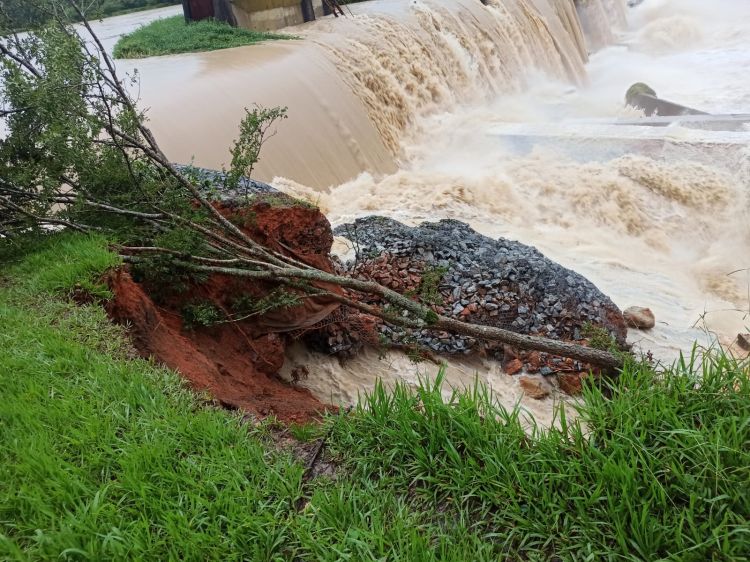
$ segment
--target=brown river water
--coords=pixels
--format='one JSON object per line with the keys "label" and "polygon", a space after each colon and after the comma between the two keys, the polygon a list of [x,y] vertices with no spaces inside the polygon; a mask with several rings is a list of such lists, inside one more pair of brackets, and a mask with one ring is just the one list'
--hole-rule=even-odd
{"label": "brown river water", "polygon": [[[618,0],[591,0],[577,12],[570,0],[376,0],[351,6],[351,17],[325,19],[287,30],[299,39],[210,52],[118,62],[120,70],[140,74],[138,93],[158,140],[172,160],[214,168],[225,164],[245,106],[287,106],[290,114],[264,149],[255,177],[320,205],[334,225],[368,214],[383,214],[411,224],[447,217],[466,221],[483,234],[508,237],[537,247],[549,257],[587,276],[620,306],[646,305],[655,312],[658,326],[649,332],[631,332],[630,341],[668,363],[698,343],[727,342],[750,326],[750,131],[710,131],[683,126],[651,127],[617,124],[638,116],[623,106],[624,93],[631,83],[644,80],[663,97],[713,113],[750,113],[750,2],[741,0],[647,0],[635,9]],[[351,404],[379,378],[412,382],[437,370],[432,364],[415,366],[397,353],[381,359],[369,353],[345,364],[298,349],[291,353],[284,372],[303,362],[312,373],[304,383],[323,400]],[[520,404],[542,424],[550,423],[552,398],[541,402],[523,398],[517,383],[496,365],[478,360],[448,364],[448,382],[460,386],[478,379],[489,384],[503,404]],[[149,19],[181,13],[176,7],[109,19],[97,25],[107,44]]]}

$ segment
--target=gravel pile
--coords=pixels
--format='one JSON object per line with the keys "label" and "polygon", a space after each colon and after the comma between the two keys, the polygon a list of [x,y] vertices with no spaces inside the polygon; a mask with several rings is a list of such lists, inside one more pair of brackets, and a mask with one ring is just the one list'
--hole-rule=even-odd
{"label": "gravel pile", "polygon": [[[439,293],[434,309],[439,313],[472,322],[505,328],[517,332],[570,341],[583,341],[582,328],[588,323],[605,328],[621,343],[625,342],[626,329],[621,312],[612,301],[584,277],[548,259],[533,247],[503,238],[496,240],[478,234],[467,225],[456,220],[446,220],[409,227],[389,218],[371,216],[337,227],[334,232],[349,239],[356,248],[357,258],[343,266],[353,276],[377,281],[402,292],[420,290],[418,280],[428,272],[444,272],[437,286]],[[395,343],[420,344],[438,353],[457,354],[475,352],[477,343],[473,338],[427,331],[413,332],[383,324],[381,333]],[[497,356],[502,357],[502,349],[497,349]]]}
{"label": "gravel pile", "polygon": [[227,181],[227,173],[204,168],[174,164],[175,168],[187,177],[192,179],[198,184],[204,194],[215,200],[228,201],[238,200],[245,196],[279,194],[280,192],[268,184],[243,176],[239,178],[237,189],[230,189],[226,187]]}

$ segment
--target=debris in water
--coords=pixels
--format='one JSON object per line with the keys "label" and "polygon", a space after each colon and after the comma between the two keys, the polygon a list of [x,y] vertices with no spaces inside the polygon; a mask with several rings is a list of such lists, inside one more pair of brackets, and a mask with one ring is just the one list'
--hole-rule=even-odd
{"label": "debris in water", "polygon": [[624,311],[623,315],[629,327],[645,330],[653,328],[655,325],[655,317],[652,311],[648,308],[633,306]]}
{"label": "debris in water", "polygon": [[552,391],[551,385],[547,382],[543,376],[538,375],[536,376],[524,376],[519,379],[519,383],[525,394],[534,399],[541,400],[549,396]]}

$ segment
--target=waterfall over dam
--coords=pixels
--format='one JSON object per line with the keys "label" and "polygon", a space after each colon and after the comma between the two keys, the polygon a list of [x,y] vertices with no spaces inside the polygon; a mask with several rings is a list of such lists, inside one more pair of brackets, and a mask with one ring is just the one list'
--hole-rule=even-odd
{"label": "waterfall over dam", "polygon": [[[459,105],[485,103],[502,94],[522,91],[529,74],[538,72],[579,85],[586,81],[587,46],[573,0],[487,0],[486,5],[478,0],[377,0],[350,6],[354,16],[335,19],[329,18],[285,30],[301,39],[228,50],[138,61],[141,100],[150,110],[152,125],[169,155],[176,160],[219,169],[228,159],[229,149],[245,107],[255,104],[288,106],[290,118],[266,148],[255,175],[264,180],[284,176],[320,189],[338,184],[364,172],[394,172],[404,136],[415,132],[420,117]],[[604,36],[619,19],[594,18],[587,25],[597,36]],[[600,13],[609,14],[602,6],[613,0],[592,0],[586,4],[600,6]]]}

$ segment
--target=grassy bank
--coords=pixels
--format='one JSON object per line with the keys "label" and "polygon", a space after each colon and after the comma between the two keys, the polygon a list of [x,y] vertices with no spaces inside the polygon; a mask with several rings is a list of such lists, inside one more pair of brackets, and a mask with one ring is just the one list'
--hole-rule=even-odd
{"label": "grassy bank", "polygon": [[163,55],[217,50],[253,44],[267,40],[294,38],[287,35],[254,31],[232,27],[227,24],[212,20],[204,20],[187,24],[183,16],[175,16],[154,21],[120,38],[114,48],[113,54],[115,58],[126,59],[140,58]]}
{"label": "grassy bank", "polygon": [[468,560],[524,559],[529,560],[747,560],[750,552],[750,386],[747,367],[714,353],[700,366],[682,363],[657,380],[649,367],[631,365],[605,398],[599,390],[587,388],[581,415],[587,430],[563,422],[561,430],[526,436],[515,413],[499,412],[482,390],[444,400],[435,384],[418,390],[376,391],[362,407],[296,434],[314,438],[330,431],[327,449],[339,466],[339,477],[304,480],[305,463],[273,445],[270,424],[250,427],[238,415],[214,408],[182,386],[176,374],[131,356],[122,329],[109,325],[99,305],[76,305],[66,296],[78,285],[104,298],[107,291],[94,282],[99,273],[116,262],[102,239],[58,234],[0,255],[0,530],[0,560]]}

